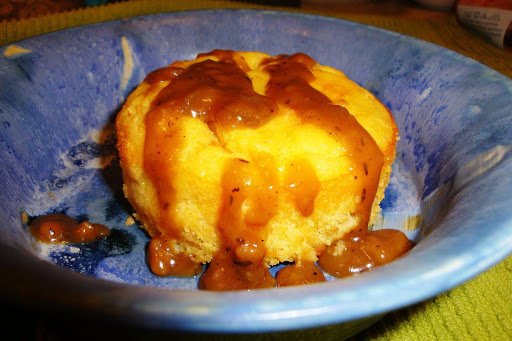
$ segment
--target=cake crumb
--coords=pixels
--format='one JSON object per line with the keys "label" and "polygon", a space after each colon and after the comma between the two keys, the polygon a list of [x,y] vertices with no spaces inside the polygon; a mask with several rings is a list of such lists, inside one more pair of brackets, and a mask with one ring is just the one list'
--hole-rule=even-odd
{"label": "cake crumb", "polygon": [[27,211],[23,211],[21,214],[21,220],[22,224],[28,224],[29,220],[29,217],[27,213],[25,212]]}
{"label": "cake crumb", "polygon": [[135,220],[132,215],[128,216],[126,220],[125,221],[125,226],[131,226],[135,224]]}

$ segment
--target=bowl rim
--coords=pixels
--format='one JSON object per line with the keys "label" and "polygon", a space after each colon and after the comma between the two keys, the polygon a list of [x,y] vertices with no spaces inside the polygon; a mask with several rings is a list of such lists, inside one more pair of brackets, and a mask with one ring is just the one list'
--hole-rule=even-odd
{"label": "bowl rim", "polygon": [[[470,257],[471,249],[461,255],[453,254],[454,258],[440,267],[433,267],[431,258],[425,257],[421,262],[421,257],[425,255],[425,244],[420,244],[410,252],[410,257],[405,257],[373,271],[341,280],[299,287],[257,290],[242,292],[216,292],[181,290],[151,287],[113,282],[76,273],[41,260],[27,253],[0,243],[0,252],[7,256],[1,257],[0,278],[5,278],[9,269],[9,280],[0,280],[0,286],[8,290],[8,297],[23,301],[28,304],[39,297],[35,303],[53,304],[57,308],[79,308],[85,312],[107,314],[116,320],[162,329],[214,332],[265,332],[298,329],[352,321],[382,314],[431,298],[470,279],[499,262],[512,252],[512,214],[487,235],[486,241],[492,238],[498,240],[497,247],[484,258]],[[312,14],[273,10],[247,9],[206,9],[145,15],[86,25],[64,30],[81,30],[91,26],[104,26],[113,22],[146,19],[156,16],[167,17],[198,15],[212,16],[229,11],[236,15],[259,15],[274,20],[280,16],[357,26],[376,31],[385,36],[403,39],[418,46],[433,48],[446,55],[476,65],[496,75],[512,89],[511,80],[482,64],[458,53],[422,40],[380,28],[336,18]],[[58,287],[65,292],[73,289],[77,296],[70,300],[64,300],[55,288],[50,286],[49,279],[63,279]],[[376,288],[375,283],[384,272],[404,281],[386,281]],[[436,239],[439,231],[435,230],[426,240],[436,240],[439,248],[448,247],[453,241],[440,241]],[[30,269],[41,276],[31,277],[14,269],[19,267]],[[420,261],[418,266],[404,272],[402,267],[410,264],[412,259]],[[31,292],[30,286],[40,286],[43,291],[37,293]],[[442,221],[440,227],[451,228],[449,221]],[[453,203],[456,207],[461,201],[455,197]],[[59,35],[62,30],[43,35]],[[17,287],[15,283],[30,283],[25,286]],[[498,231],[508,231],[504,238]],[[25,40],[41,39],[39,35]],[[359,297],[366,297],[365,303],[361,303]],[[15,42],[2,47],[19,43]]]}

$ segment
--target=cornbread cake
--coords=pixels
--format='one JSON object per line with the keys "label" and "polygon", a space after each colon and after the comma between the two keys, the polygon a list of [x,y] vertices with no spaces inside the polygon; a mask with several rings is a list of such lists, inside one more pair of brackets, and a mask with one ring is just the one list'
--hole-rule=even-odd
{"label": "cornbread cake", "polygon": [[135,217],[152,237],[165,238],[167,251],[198,264],[210,263],[220,251],[231,250],[237,263],[263,263],[266,267],[287,261],[314,261],[325,248],[341,238],[350,230],[367,227],[375,217],[390,177],[398,131],[391,113],[369,92],[350,80],[340,71],[321,65],[305,54],[271,56],[264,53],[216,50],[189,61],[176,61],[168,67],[151,72],[129,97],[117,117],[116,125],[125,194],[135,210]]}

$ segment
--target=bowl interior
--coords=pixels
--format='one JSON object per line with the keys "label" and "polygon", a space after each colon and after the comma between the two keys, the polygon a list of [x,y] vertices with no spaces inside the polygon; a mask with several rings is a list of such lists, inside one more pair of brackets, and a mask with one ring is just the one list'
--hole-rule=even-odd
{"label": "bowl interior", "polygon": [[[290,328],[353,320],[379,314],[435,295],[463,282],[499,261],[512,250],[511,173],[512,81],[471,60],[436,46],[404,36],[362,25],[329,18],[270,11],[220,10],[167,13],[98,24],[53,33],[1,47],[0,80],[0,144],[1,221],[0,246],[31,257],[23,265],[34,269],[48,266],[48,262],[60,265],[49,270],[54,275],[69,278],[71,285],[92,280],[89,288],[78,292],[85,297],[113,285],[129,299],[140,297],[159,314],[175,322],[181,314],[185,328],[230,330],[249,327],[249,317],[253,319],[252,329]],[[337,68],[378,97],[394,114],[400,133],[391,181],[382,204],[382,215],[373,228],[399,228],[419,244],[407,257],[366,274],[302,289],[300,303],[296,298],[297,288],[246,293],[216,294],[195,291],[198,279],[155,277],[148,271],[144,255],[148,236],[135,226],[125,226],[125,220],[132,211],[122,193],[122,180],[115,143],[114,119],[126,97],[152,70],[217,48],[260,51],[272,54],[305,52],[322,64]],[[31,217],[51,212],[61,212],[109,226],[113,232],[109,238],[93,244],[49,246],[33,242],[20,218],[24,211]],[[208,313],[191,312],[191,307],[208,307]],[[178,302],[172,313],[161,303]],[[239,327],[232,327],[233,317],[240,321]],[[252,307],[240,314],[241,304]],[[281,313],[276,319],[267,318],[272,313]],[[62,267],[75,271],[61,274]],[[299,311],[295,316],[284,312]]]}

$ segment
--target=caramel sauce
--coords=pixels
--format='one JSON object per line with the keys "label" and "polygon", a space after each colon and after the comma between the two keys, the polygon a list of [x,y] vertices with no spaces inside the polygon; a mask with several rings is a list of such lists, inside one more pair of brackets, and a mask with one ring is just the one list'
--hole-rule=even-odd
{"label": "caramel sauce", "polygon": [[163,213],[160,220],[160,227],[175,238],[179,238],[179,234],[176,230],[173,220],[173,205],[174,191],[172,180],[175,176],[174,171],[174,164],[184,136],[180,134],[181,126],[181,119],[186,116],[200,119],[209,125],[214,132],[217,127],[229,128],[244,127],[257,127],[269,120],[277,107],[272,100],[255,92],[251,81],[243,70],[229,57],[232,53],[219,51],[215,52],[224,58],[217,62],[208,59],[202,62],[194,64],[186,69],[181,69],[173,66],[158,70],[148,75],[147,80],[150,84],[166,81],[171,81],[158,95],[153,102],[150,110],[146,116],[146,135],[144,149],[144,166],[157,190],[161,207]]}
{"label": "caramel sauce", "polygon": [[[352,157],[350,170],[352,182],[346,185],[351,188],[357,188],[362,197],[357,214],[362,216],[361,226],[367,227],[369,221],[372,203],[378,188],[380,174],[384,160],[382,152],[372,137],[345,108],[332,103],[329,98],[309,84],[315,78],[311,70],[317,63],[310,57],[300,52],[291,56],[281,56],[276,59],[267,60],[264,64],[277,61],[277,63],[268,65],[264,69],[271,75],[267,87],[267,96],[279,104],[294,109],[301,119],[303,124],[311,124],[319,126],[329,133],[334,138],[338,141],[343,141],[344,145],[349,146],[348,153]],[[307,195],[296,200],[299,210],[309,199],[307,193],[297,193]],[[303,192],[315,193],[317,184],[313,181],[309,186],[305,186]],[[312,207],[300,212],[306,215],[311,214]],[[356,179],[368,179],[364,183]]]}
{"label": "caramel sauce", "polygon": [[[148,252],[148,260],[151,269],[156,275],[193,276],[199,274],[200,265],[193,262],[191,256],[179,250],[176,244],[180,239],[180,233],[174,221],[174,189],[173,182],[178,155],[185,138],[181,132],[183,118],[190,117],[203,120],[215,134],[221,130],[240,128],[257,128],[272,118],[279,106],[292,108],[303,123],[320,127],[338,141],[342,141],[350,158],[350,180],[345,184],[351,191],[355,188],[360,198],[356,214],[361,217],[359,239],[343,239],[344,245],[350,245],[349,250],[360,248],[358,252],[346,251],[338,255],[332,247],[320,256],[319,263],[325,271],[339,277],[359,272],[392,260],[402,254],[410,245],[394,233],[382,232],[366,233],[371,208],[378,186],[383,161],[383,154],[372,137],[345,108],[335,105],[323,94],[309,84],[315,78],[311,70],[317,64],[311,57],[300,53],[291,56],[283,55],[265,60],[262,64],[270,76],[265,95],[256,93],[246,72],[250,68],[242,57],[230,51],[216,50],[198,57],[216,56],[219,61],[205,60],[183,68],[179,62],[149,74],[145,80],[149,85],[168,82],[153,101],[146,117],[146,134],[144,148],[144,168],[156,188],[161,212],[159,227],[163,234],[152,238]],[[313,262],[298,261],[292,265],[281,269],[274,280],[264,263],[267,225],[277,211],[278,193],[286,190],[291,196],[298,211],[306,218],[314,212],[314,202],[321,188],[321,184],[312,165],[306,159],[297,159],[285,169],[284,184],[280,189],[276,164],[272,156],[263,153],[254,160],[247,161],[234,158],[226,162],[222,179],[222,199],[217,226],[221,247],[200,279],[199,288],[209,290],[243,290],[312,283],[326,280],[323,273]]]}
{"label": "caramel sauce", "polygon": [[191,259],[191,257],[186,255],[180,251],[175,239],[167,239],[164,235],[154,236],[151,240],[148,247],[147,258],[151,271],[158,276],[167,276],[192,277],[201,274],[202,270],[202,266]]}
{"label": "caramel sauce", "polygon": [[199,283],[199,288],[205,290],[225,291],[244,290],[271,288],[276,286],[276,281],[268,269],[259,262],[239,262],[232,249],[221,249],[214,257],[208,268],[201,277]]}
{"label": "caramel sauce", "polygon": [[[278,191],[277,193],[278,179],[277,168],[271,156],[262,154],[258,159],[252,162],[236,159],[229,160],[225,168],[222,183],[223,194],[218,225],[218,230],[222,239],[222,244],[226,251],[221,251],[215,256],[203,276],[202,288],[209,290],[236,290],[240,288],[251,289],[260,288],[264,285],[275,284],[263,262],[265,254],[266,225],[275,214],[277,209]],[[221,280],[215,280],[222,273],[228,274]],[[254,279],[252,285],[248,279]]]}
{"label": "caramel sauce", "polygon": [[320,182],[317,177],[314,169],[309,161],[304,159],[300,159],[293,162],[287,169],[285,176],[285,184],[286,188],[292,195],[296,207],[302,215],[306,217],[311,215],[313,213],[314,205],[314,201],[321,187]]}
{"label": "caramel sauce", "polygon": [[80,223],[73,218],[63,214],[49,214],[35,218],[28,228],[30,232],[39,242],[58,244],[67,244],[86,243],[93,242],[110,235],[110,229],[102,224],[96,224],[85,221],[85,222]]}
{"label": "caramel sauce", "polygon": [[325,281],[325,277],[321,270],[317,266],[314,262],[297,261],[293,264],[285,267],[279,270],[276,275],[276,282],[279,287],[285,286],[302,285],[323,282]]}
{"label": "caramel sauce", "polygon": [[414,245],[401,231],[390,229],[381,229],[383,230],[370,231],[362,230],[356,232],[352,231],[344,236],[341,240],[327,248],[325,252],[321,254],[318,261],[318,265],[326,272],[336,277],[340,278],[349,276],[373,269],[378,266],[391,262],[404,254],[411,249]]}

